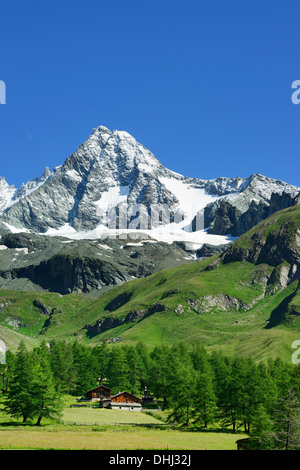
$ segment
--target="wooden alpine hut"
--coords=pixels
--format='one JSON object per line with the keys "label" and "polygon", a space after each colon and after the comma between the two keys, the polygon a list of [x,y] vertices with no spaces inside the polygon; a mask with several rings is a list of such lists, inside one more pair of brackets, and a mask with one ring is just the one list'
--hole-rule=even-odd
{"label": "wooden alpine hut", "polygon": [[110,398],[110,403],[109,407],[112,409],[119,410],[138,411],[142,411],[142,406],[140,402],[140,399],[134,395],[128,392],[124,391],[125,392],[120,392]]}
{"label": "wooden alpine hut", "polygon": [[89,399],[93,401],[101,401],[106,400],[111,398],[113,390],[101,384],[95,388],[90,390],[85,394],[85,399]]}

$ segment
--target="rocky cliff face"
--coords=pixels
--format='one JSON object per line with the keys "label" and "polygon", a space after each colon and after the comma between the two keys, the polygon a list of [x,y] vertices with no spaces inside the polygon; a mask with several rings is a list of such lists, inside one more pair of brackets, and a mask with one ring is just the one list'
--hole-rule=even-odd
{"label": "rocky cliff face", "polygon": [[136,242],[131,240],[70,240],[60,237],[49,237],[41,235],[22,233],[16,234],[2,234],[0,241],[0,289],[7,289],[41,291],[51,291],[66,294],[73,292],[81,292],[102,291],[139,277],[145,277],[161,269],[177,266],[191,261],[196,258],[194,254],[189,254],[176,244],[167,244],[147,239]]}
{"label": "rocky cliff face", "polygon": [[274,267],[272,276],[269,280],[269,284],[274,284],[277,280],[281,287],[285,287],[291,282],[300,279],[300,206],[296,205],[290,208],[277,212],[244,235],[221,255],[221,259],[226,263],[237,261],[246,261],[257,264],[266,264]]}
{"label": "rocky cliff face", "polygon": [[[210,228],[208,232],[221,235],[230,234],[233,236],[239,236],[245,233],[260,222],[279,210],[292,206],[297,203],[295,195],[298,194],[282,182],[274,181],[266,181],[266,178],[256,174],[252,179],[251,184],[237,197],[229,196],[222,198],[215,203],[208,205],[205,209],[205,226]],[[268,191],[266,194],[256,190],[262,186]],[[257,191],[259,198],[255,193]]]}
{"label": "rocky cliff face", "polygon": [[166,311],[168,310],[167,306],[157,303],[145,309],[135,310],[130,311],[124,318],[107,317],[97,320],[95,324],[91,325],[87,324],[83,327],[87,332],[87,337],[91,338],[103,332],[124,324],[134,322],[142,319],[149,315],[152,315],[153,313]]}

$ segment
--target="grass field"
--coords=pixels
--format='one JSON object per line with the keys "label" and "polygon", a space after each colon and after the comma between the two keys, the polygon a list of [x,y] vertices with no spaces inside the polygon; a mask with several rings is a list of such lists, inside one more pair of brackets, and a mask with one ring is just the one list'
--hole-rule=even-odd
{"label": "grass field", "polygon": [[64,408],[62,419],[64,423],[91,424],[104,425],[125,424],[131,423],[134,424],[161,424],[161,421],[143,412],[128,411],[91,408]]}
{"label": "grass field", "polygon": [[[80,450],[84,449],[91,450],[136,450],[140,449],[149,450],[163,450],[167,449],[180,450],[236,450],[236,440],[246,437],[243,433],[219,432],[201,432],[181,430],[169,428],[147,428],[140,427],[144,424],[161,425],[162,421],[142,412],[134,412],[88,408],[65,408],[62,419],[75,424],[71,424],[50,420],[44,420],[41,427],[36,427],[32,423],[22,424],[21,420],[16,420],[5,413],[1,403],[0,410],[0,449],[53,449]],[[128,424],[135,422],[135,426]]]}
{"label": "grass field", "polygon": [[71,430],[68,426],[65,431],[63,428],[51,430],[51,426],[46,429],[29,428],[25,429],[16,429],[12,430],[0,428],[0,449],[70,449],[74,450],[87,449],[111,450],[138,449],[153,449],[158,450],[162,449],[187,450],[237,450],[236,441],[246,436],[241,434],[203,432],[187,432],[175,430],[142,429],[138,428],[124,429],[116,427],[107,428],[104,430],[100,430],[89,428]]}

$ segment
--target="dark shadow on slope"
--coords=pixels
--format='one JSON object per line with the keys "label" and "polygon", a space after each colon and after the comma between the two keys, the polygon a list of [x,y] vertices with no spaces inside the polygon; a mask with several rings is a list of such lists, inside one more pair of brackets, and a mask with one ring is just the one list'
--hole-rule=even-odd
{"label": "dark shadow on slope", "polygon": [[[14,270],[7,274],[11,279],[22,278],[28,279],[32,282],[51,292],[57,292],[64,295],[79,290],[84,293],[94,290],[100,289],[104,286],[116,286],[120,283],[126,281],[124,274],[109,262],[104,262],[100,259],[84,257],[74,253],[70,254],[58,254],[47,260],[43,261],[38,265],[31,265]],[[0,272],[0,274],[3,278],[5,273]]]}
{"label": "dark shadow on slope", "polygon": [[133,292],[130,292],[124,291],[116,297],[108,304],[105,306],[105,310],[107,310],[111,312],[116,310],[123,306],[130,301],[131,298],[133,294]]}
{"label": "dark shadow on slope", "polygon": [[263,328],[268,329],[269,329],[279,325],[283,323],[285,319],[285,315],[286,315],[289,303],[290,303],[297,292],[297,288],[293,293],[288,296],[272,311],[269,319],[269,323]]}
{"label": "dark shadow on slope", "polygon": [[86,324],[83,329],[87,330],[86,336],[91,339],[99,334],[125,324],[128,324],[127,330],[154,313],[159,312],[167,311],[168,307],[164,305],[159,303],[155,303],[147,308],[138,310],[133,310],[128,313],[125,318],[105,317],[98,319],[94,325]]}

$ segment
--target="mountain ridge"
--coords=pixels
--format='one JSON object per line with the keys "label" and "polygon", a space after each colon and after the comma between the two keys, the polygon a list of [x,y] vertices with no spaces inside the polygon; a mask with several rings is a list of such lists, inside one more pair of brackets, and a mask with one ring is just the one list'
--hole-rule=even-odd
{"label": "mountain ridge", "polygon": [[[144,218],[147,225],[152,206],[165,206],[178,215],[172,240],[187,240],[197,242],[199,246],[205,242],[215,245],[227,243],[250,227],[254,211],[257,216],[252,226],[271,212],[282,209],[282,199],[288,205],[293,205],[300,189],[292,185],[257,174],[246,178],[230,178],[220,177],[210,180],[186,177],[165,168],[152,153],[125,131],[111,131],[103,125],[94,129],[86,141],[59,166],[51,172],[47,166],[41,177],[27,182],[17,189],[8,185],[4,179],[0,179],[1,196],[0,201],[0,230],[19,231],[76,237],[97,237],[107,229],[109,211],[118,209],[122,204],[126,204],[126,231],[130,226],[139,230]],[[230,219],[239,219],[250,210],[247,222],[239,225]],[[233,212],[223,223],[224,203],[228,212]],[[168,241],[168,233],[162,235],[161,241]],[[114,228],[119,228],[121,219],[116,216],[117,224]],[[167,228],[173,220],[162,224]],[[197,216],[200,221],[200,227],[196,225]],[[154,229],[153,236],[159,236]],[[273,198],[278,195],[278,201]]]}

